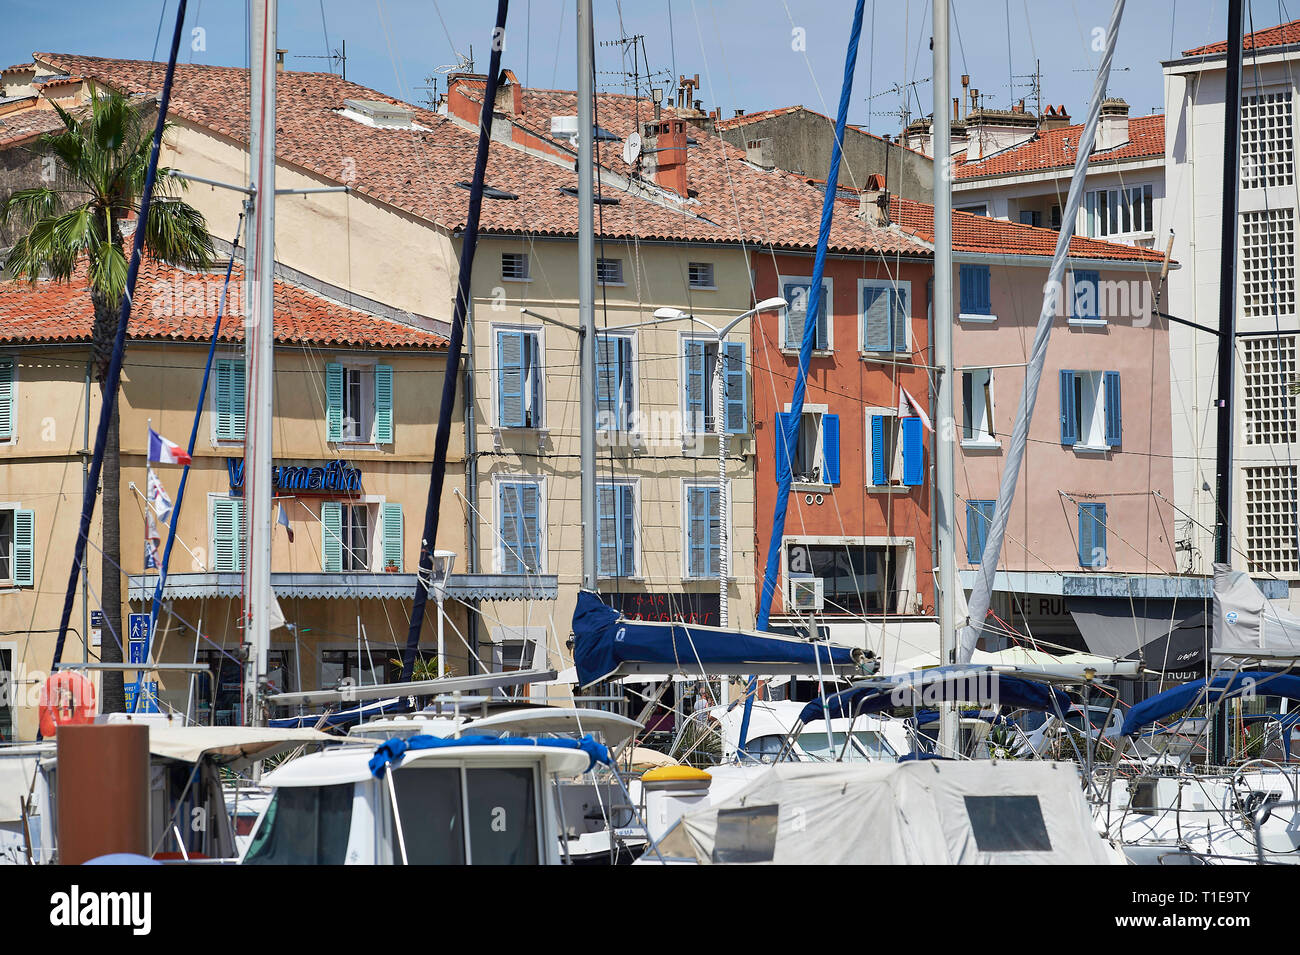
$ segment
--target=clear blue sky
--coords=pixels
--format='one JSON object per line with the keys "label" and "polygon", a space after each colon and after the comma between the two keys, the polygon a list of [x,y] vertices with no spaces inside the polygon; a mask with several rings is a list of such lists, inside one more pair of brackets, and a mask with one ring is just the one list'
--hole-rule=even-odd
{"label": "clear blue sky", "polygon": [[[662,86],[669,75],[700,73],[705,108],[756,110],[799,103],[833,113],[838,96],[853,3],[796,0],[594,0],[601,88],[620,89],[631,62],[618,45],[599,46],[626,35],[643,34],[645,59]],[[329,69],[322,55],[346,42],[348,79],[410,101],[421,99],[426,76],[472,49],[478,70],[486,70],[496,3],[487,0],[280,0],[279,46],[289,49],[289,69]],[[1107,24],[1111,0],[954,0],[953,75],[969,72],[990,107],[1031,96],[1027,77],[1041,60],[1043,103],[1064,104],[1073,116],[1081,116],[1099,55],[1092,49],[1093,30]],[[0,66],[25,61],[37,50],[133,58],[164,57],[178,0],[66,0],[6,0],[6,31],[0,41]],[[907,96],[913,116],[930,111],[929,0],[869,0],[849,120],[881,133],[897,132],[902,98],[895,89],[919,80]],[[1129,100],[1135,116],[1149,113],[1163,104],[1159,60],[1222,37],[1227,23],[1222,2],[1207,0],[1129,0],[1109,92]],[[504,63],[529,86],[574,88],[574,0],[514,0],[511,6]],[[246,4],[237,0],[190,0],[183,61],[246,66]],[[1262,28],[1291,17],[1282,3],[1254,0],[1255,28]],[[204,49],[192,49],[195,28],[201,28]],[[637,55],[644,88],[646,67]]]}

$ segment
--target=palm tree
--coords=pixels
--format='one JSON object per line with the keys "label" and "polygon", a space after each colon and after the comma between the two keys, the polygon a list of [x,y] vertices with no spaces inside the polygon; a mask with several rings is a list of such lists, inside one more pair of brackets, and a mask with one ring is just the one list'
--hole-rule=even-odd
{"label": "palm tree", "polygon": [[[157,115],[153,99],[126,97],[116,92],[101,93],[90,83],[90,106],[70,112],[54,103],[65,129],[42,136],[36,147],[42,162],[56,159],[60,172],[42,186],[16,191],[0,204],[0,226],[14,219],[20,234],[6,259],[4,269],[33,283],[44,274],[55,281],[70,282],[84,266],[93,308],[92,362],[102,399],[128,273],[128,257],[124,249],[124,231],[141,204]],[[171,169],[159,168],[145,229],[145,251],[157,260],[192,269],[209,268],[214,252],[203,215],[178,197],[187,185]],[[100,653],[103,662],[121,662],[121,621],[120,480],[118,417],[115,403],[102,465],[102,547],[100,603],[106,625],[120,640],[105,639]],[[124,710],[123,673],[105,671],[102,684],[103,712]]]}

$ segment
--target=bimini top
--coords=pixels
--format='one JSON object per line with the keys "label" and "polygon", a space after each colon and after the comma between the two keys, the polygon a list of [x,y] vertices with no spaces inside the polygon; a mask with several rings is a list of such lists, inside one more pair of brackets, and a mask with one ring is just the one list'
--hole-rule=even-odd
{"label": "bimini top", "polygon": [[892,675],[887,678],[871,680],[825,698],[810,701],[799,714],[804,724],[825,719],[827,711],[834,718],[852,717],[898,706],[923,706],[928,708],[939,702],[961,702],[985,706],[1000,705],[1065,714],[1071,705],[1069,697],[1062,691],[1041,683],[999,672],[987,666],[971,665],[955,665]]}
{"label": "bimini top", "polygon": [[1214,678],[1207,693],[1205,679],[1196,680],[1172,688],[1149,698],[1135,705],[1128,711],[1121,730],[1121,735],[1132,735],[1148,725],[1193,706],[1218,702],[1223,699],[1239,696],[1278,696],[1300,701],[1300,676],[1262,671],[1245,671],[1232,674],[1224,674]]}
{"label": "bimini top", "polygon": [[686,672],[702,678],[706,674],[797,673],[848,673],[856,669],[855,657],[862,652],[848,647],[820,644],[763,633],[684,624],[627,620],[588,590],[579,593],[573,620],[575,666],[579,684],[585,687],[605,679],[640,672]]}

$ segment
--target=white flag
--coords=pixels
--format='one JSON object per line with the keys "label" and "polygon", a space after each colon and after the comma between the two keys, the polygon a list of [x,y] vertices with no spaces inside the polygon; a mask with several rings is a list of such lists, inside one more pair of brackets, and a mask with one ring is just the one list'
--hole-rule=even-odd
{"label": "white flag", "polygon": [[157,517],[165,522],[170,522],[173,504],[171,500],[153,469],[150,466],[147,470],[147,499]]}
{"label": "white flag", "polygon": [[898,417],[909,417],[914,416],[919,417],[925,430],[933,432],[933,427],[927,414],[920,404],[904,389],[900,387]]}

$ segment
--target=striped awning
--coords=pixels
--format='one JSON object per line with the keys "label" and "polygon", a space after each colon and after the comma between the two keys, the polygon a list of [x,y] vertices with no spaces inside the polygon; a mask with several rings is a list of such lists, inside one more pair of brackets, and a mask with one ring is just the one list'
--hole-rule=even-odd
{"label": "striped awning", "polygon": [[[333,599],[412,599],[416,586],[416,575],[411,573],[280,573],[271,574],[272,588],[280,598]],[[449,599],[461,601],[552,600],[557,598],[558,583],[556,575],[490,574],[453,574],[448,582],[447,595]],[[163,594],[165,600],[179,600],[213,598],[237,598],[241,593],[242,579],[239,573],[182,573],[168,575]],[[134,603],[150,602],[157,585],[157,574],[129,576],[129,600]]]}

